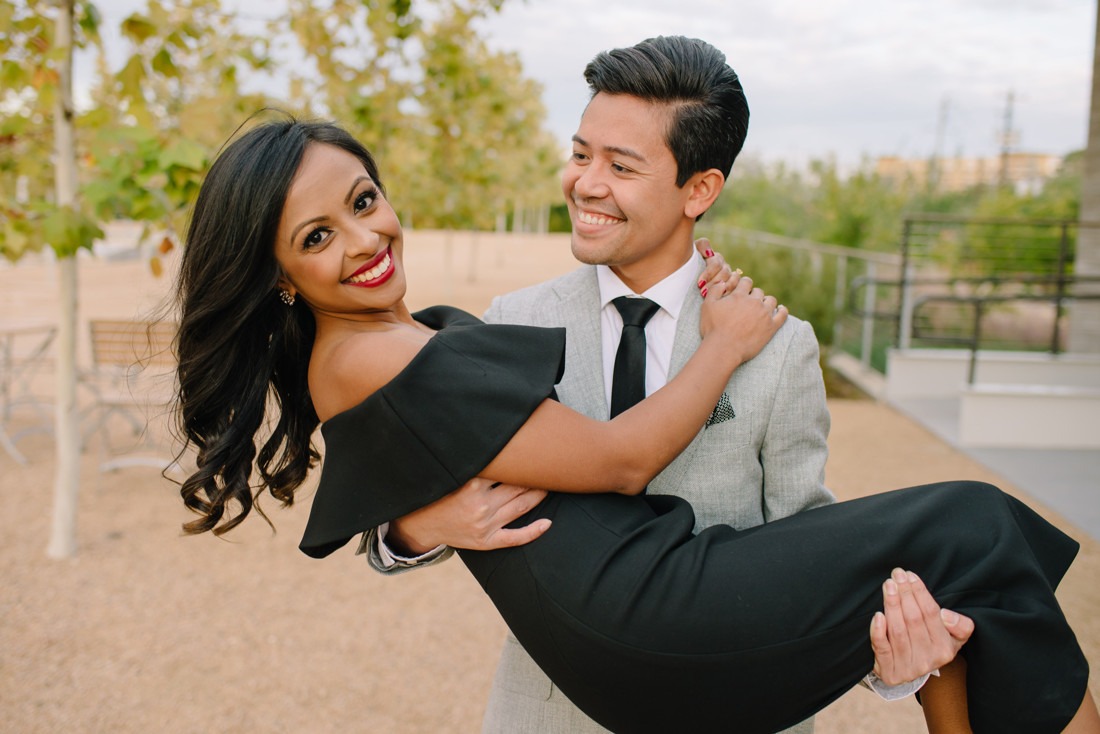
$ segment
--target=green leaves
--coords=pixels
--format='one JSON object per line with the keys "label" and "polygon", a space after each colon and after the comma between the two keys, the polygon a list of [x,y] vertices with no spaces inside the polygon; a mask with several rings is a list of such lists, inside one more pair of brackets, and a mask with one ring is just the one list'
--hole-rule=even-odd
{"label": "green leaves", "polygon": [[166,48],[161,48],[154,56],[151,61],[151,65],[154,72],[168,78],[175,78],[179,76],[179,71],[173,61],[171,55]]}
{"label": "green leaves", "polygon": [[12,210],[5,212],[0,212],[0,254],[10,261],[18,261],[27,251],[39,251],[43,245],[41,237],[37,236],[37,227],[31,222],[19,211]]}
{"label": "green leaves", "polygon": [[189,169],[193,171],[200,172],[205,169],[207,162],[206,149],[191,140],[181,138],[171,141],[169,145],[162,150],[157,163],[162,169],[167,170],[179,167]]}
{"label": "green leaves", "polygon": [[137,127],[102,128],[89,140],[89,147],[96,152],[97,177],[83,188],[84,199],[91,210],[102,219],[128,219],[165,222],[184,212],[196,193],[208,163],[206,147],[186,138]]}
{"label": "green leaves", "polygon": [[16,261],[28,252],[37,252],[49,245],[59,257],[73,256],[81,248],[91,249],[95,240],[104,235],[94,219],[82,212],[69,207],[59,207],[49,202],[39,202],[25,209],[6,208],[0,211],[0,254],[10,261]]}
{"label": "green leaves", "polygon": [[[0,96],[5,112],[0,118],[0,254],[12,260],[48,244],[64,254],[92,244],[98,221],[129,217],[172,233],[181,231],[210,159],[240,124],[261,109],[272,108],[336,120],[365,142],[380,160],[385,180],[403,213],[419,226],[492,227],[507,211],[557,200],[555,173],[559,156],[544,128],[538,87],[525,78],[516,56],[490,52],[478,32],[476,20],[499,10],[502,0],[288,0],[286,13],[266,21],[240,21],[222,0],[142,0],[139,9],[117,22],[125,56],[110,68],[99,44],[104,21],[93,1],[76,0],[75,45],[89,49],[79,63],[94,63],[93,84],[81,96],[76,120],[77,208],[54,210],[53,119],[61,55],[53,47],[56,7],[47,0],[0,0]],[[288,78],[286,100],[241,89],[260,78]]]}
{"label": "green leaves", "polygon": [[99,36],[99,29],[102,19],[97,8],[92,2],[86,0],[78,3],[76,9],[76,20],[78,27],[83,35],[89,39],[98,40]]}
{"label": "green leaves", "polygon": [[[426,227],[491,228],[514,208],[543,206],[560,198],[555,178],[561,155],[543,127],[545,118],[538,86],[526,79],[516,55],[492,52],[479,34],[477,20],[497,11],[502,3],[485,0],[436,0],[414,6],[409,0],[289,0],[290,14],[286,26],[315,67],[292,73],[291,85],[293,105],[338,121],[367,144],[381,164],[383,176],[404,219]],[[340,18],[338,23],[323,22],[328,17]]]}
{"label": "green leaves", "polygon": [[47,244],[49,244],[59,257],[72,257],[81,248],[90,249],[95,239],[103,237],[103,232],[93,220],[84,214],[69,207],[51,207],[46,210],[42,219],[42,233]]}
{"label": "green leaves", "polygon": [[120,27],[122,34],[136,44],[140,44],[156,34],[158,29],[156,25],[146,17],[135,13],[126,18],[122,23]]}

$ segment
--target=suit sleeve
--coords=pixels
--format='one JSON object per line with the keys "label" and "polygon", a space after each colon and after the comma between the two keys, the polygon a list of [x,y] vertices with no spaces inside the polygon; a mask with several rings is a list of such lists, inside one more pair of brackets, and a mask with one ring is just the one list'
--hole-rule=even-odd
{"label": "suit sleeve", "polygon": [[[437,564],[451,557],[454,552],[453,548],[442,546],[420,556],[409,558],[399,556],[387,547],[381,532],[385,525],[368,529],[363,535],[357,553],[365,556],[371,568],[380,573],[388,575],[401,573]],[[385,545],[385,554],[381,549]]]}
{"label": "suit sleeve", "polygon": [[495,324],[504,323],[503,318],[503,296],[494,296],[489,307],[486,311],[482,318],[483,322]]}
{"label": "suit sleeve", "polygon": [[824,472],[827,455],[827,438],[830,424],[820,363],[818,344],[811,325],[806,322],[798,322],[796,330],[788,346],[761,450],[761,461],[764,468],[764,508],[765,522],[834,502],[835,498],[824,484]]}

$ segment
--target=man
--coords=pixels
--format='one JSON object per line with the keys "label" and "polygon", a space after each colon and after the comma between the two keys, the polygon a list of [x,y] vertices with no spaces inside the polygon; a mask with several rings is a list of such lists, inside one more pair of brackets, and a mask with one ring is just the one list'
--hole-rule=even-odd
{"label": "man", "polygon": [[[703,260],[693,249],[694,224],[717,198],[745,139],[749,112],[739,80],[718,50],[699,40],[655,37],[630,48],[601,53],[584,70],[593,95],[573,140],[573,152],[561,179],[573,226],[572,251],[586,266],[558,279],[494,299],[485,321],[567,328],[566,372],[556,392],[563,403],[591,417],[606,420],[616,401],[617,358],[624,321],[615,299],[642,296],[657,304],[644,327],[644,394],[652,394],[677,372],[698,346]],[[698,529],[720,523],[751,527],[834,501],[823,483],[829,423],[816,339],[809,324],[791,316],[760,354],[737,369],[709,423],[688,448],[649,484],[648,492],[682,495],[694,507]],[[376,567],[393,571],[447,556],[443,547],[416,559],[395,555],[394,548],[416,555],[440,543],[484,549],[530,541],[547,527],[502,528],[540,500],[543,494],[477,480],[436,504],[381,529],[384,543],[372,532],[363,541]],[[512,636],[507,638],[483,725],[488,733],[603,732],[553,685]],[[812,732],[810,720],[788,731]]]}
{"label": "man", "polygon": [[[561,183],[573,225],[572,249],[577,260],[590,265],[554,281],[493,300],[485,320],[568,328],[566,374],[557,392],[564,403],[593,417],[608,418],[613,367],[623,320],[611,301],[621,295],[642,294],[661,307],[647,324],[646,394],[654,392],[679,370],[700,342],[698,323],[701,299],[695,286],[703,264],[692,247],[694,223],[718,196],[747,133],[748,109],[739,80],[717,49],[689,39],[663,38],[598,55],[584,71],[593,96],[582,118]],[[722,522],[745,528],[833,501],[823,482],[829,421],[815,338],[811,326],[792,317],[758,356],[737,370],[726,391],[730,419],[711,424],[650,486],[648,492],[677,494],[688,500],[696,512],[697,529]],[[508,639],[496,677],[485,721],[486,732],[547,731],[576,732],[604,731],[572,706],[531,661],[512,637]]]}

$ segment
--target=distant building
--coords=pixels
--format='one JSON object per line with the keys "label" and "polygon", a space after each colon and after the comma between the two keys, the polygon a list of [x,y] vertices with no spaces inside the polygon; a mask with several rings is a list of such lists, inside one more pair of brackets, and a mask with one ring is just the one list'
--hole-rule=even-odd
{"label": "distant building", "polygon": [[934,159],[906,159],[892,156],[877,158],[874,171],[880,178],[894,182],[899,185],[908,184],[923,188],[930,185],[936,190],[947,192],[959,191],[979,185],[995,185],[1008,182],[1019,194],[1038,193],[1047,180],[1056,174],[1063,162],[1060,156],[1036,153],[1009,153],[1004,156],[980,158],[949,157]]}

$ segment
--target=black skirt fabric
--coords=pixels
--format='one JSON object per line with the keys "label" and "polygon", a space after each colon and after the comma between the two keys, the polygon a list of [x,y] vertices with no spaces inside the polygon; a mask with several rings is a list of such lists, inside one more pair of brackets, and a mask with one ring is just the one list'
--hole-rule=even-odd
{"label": "black skirt fabric", "polygon": [[[1089,668],[1053,594],[1077,551],[1078,545],[1023,504],[992,486],[973,482],[951,482],[905,489],[824,507],[744,531],[718,525],[694,536],[692,508],[678,497],[552,494],[517,525],[543,516],[554,520],[550,531],[529,545],[489,552],[461,551],[461,556],[537,665],[589,716],[614,732],[720,731],[771,732],[796,724],[826,706],[858,682],[874,665],[868,632],[872,614],[881,608],[881,583],[897,565],[919,573],[941,605],[975,618],[976,630],[966,647],[971,724],[976,732],[1060,732],[1076,711],[1085,692]],[[355,535],[431,502],[478,474],[561,379],[563,330],[481,324],[467,313],[440,307],[415,316],[440,331],[397,378],[360,405],[323,425],[327,456],[301,550],[316,557],[327,555]]]}

